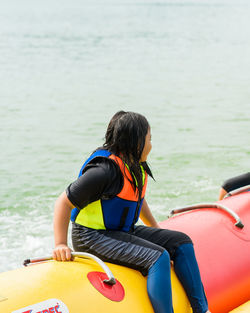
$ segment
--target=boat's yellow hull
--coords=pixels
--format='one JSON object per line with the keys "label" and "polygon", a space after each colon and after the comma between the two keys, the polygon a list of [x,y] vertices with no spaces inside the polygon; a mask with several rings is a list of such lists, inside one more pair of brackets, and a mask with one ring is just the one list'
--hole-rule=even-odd
{"label": "boat's yellow hull", "polygon": [[[89,313],[105,312],[114,313],[122,312],[139,313],[154,313],[147,294],[146,285],[146,278],[143,277],[140,272],[120,266],[107,263],[115,277],[122,285],[125,291],[125,295],[123,300],[119,302],[111,301],[100,293],[92,286],[87,277],[87,274],[92,271],[102,271],[99,265],[91,260],[77,258],[72,262],[63,262],[49,261],[42,263],[0,274],[0,313],[11,313],[17,311],[19,313],[27,312],[34,307],[31,306],[41,302],[44,307],[38,309],[43,313],[53,313],[61,312],[59,308],[51,308],[51,312],[46,306],[50,299],[58,300],[57,302],[65,305],[70,313],[80,313],[84,312]],[[192,311],[184,291],[173,271],[172,272],[173,300],[175,313],[191,313]],[[37,313],[34,309],[31,313]]]}

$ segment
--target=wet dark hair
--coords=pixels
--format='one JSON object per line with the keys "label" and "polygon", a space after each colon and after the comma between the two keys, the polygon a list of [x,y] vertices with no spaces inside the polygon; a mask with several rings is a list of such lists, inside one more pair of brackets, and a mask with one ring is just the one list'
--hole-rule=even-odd
{"label": "wet dark hair", "polygon": [[106,133],[105,138],[105,142],[103,147],[121,158],[123,162],[127,164],[132,175],[132,179],[131,183],[135,191],[138,186],[139,195],[139,199],[141,199],[142,190],[143,186],[143,180],[142,173],[140,165],[142,165],[146,172],[152,177],[153,177],[152,173],[147,163],[147,162],[140,163],[140,160],[145,143],[145,139],[149,129],[151,128],[146,118],[142,114],[132,112],[118,111],[112,118],[109,123]]}

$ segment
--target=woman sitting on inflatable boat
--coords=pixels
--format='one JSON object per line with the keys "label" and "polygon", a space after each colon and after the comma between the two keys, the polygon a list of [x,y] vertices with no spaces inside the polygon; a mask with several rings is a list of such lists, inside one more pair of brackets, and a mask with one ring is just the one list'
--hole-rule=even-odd
{"label": "woman sitting on inflatable boat", "polygon": [[[70,216],[73,224],[72,229],[72,239],[74,250],[91,253],[106,261],[139,270],[143,275],[147,276],[147,290],[155,313],[173,313],[172,304],[170,269],[170,259],[174,264],[174,269],[186,292],[194,313],[204,313],[209,311],[191,239],[183,233],[171,230],[161,229],[151,213],[145,198],[146,187],[148,175],[153,176],[146,162],[148,155],[152,148],[150,128],[149,124],[145,117],[137,113],[120,111],[113,116],[107,128],[104,145],[93,153],[82,166],[78,179],[67,187],[56,202],[54,221],[55,246],[52,257],[59,261],[71,260],[71,250],[67,244],[67,235]],[[146,226],[135,226],[139,216]]]}

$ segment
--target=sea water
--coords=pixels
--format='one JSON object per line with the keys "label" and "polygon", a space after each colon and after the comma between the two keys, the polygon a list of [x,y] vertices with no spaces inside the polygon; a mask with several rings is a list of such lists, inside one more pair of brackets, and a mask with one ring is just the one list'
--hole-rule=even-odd
{"label": "sea water", "polygon": [[53,248],[53,209],[55,200],[77,176],[82,163],[89,153],[102,144],[107,123],[114,113],[120,109],[135,111],[146,115],[151,125],[153,149],[148,159],[156,181],[150,180],[146,198],[157,220],[165,220],[172,208],[200,202],[213,202],[217,200],[219,187],[225,179],[249,170],[250,100],[250,5],[249,1],[205,0],[89,0],[55,1],[10,0],[0,2],[0,180],[0,272],[21,266],[23,259],[50,255]]}

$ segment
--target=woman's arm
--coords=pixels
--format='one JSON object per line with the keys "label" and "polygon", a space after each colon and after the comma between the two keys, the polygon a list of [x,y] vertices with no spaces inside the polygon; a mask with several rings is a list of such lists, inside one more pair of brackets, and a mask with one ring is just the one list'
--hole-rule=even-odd
{"label": "woman's arm", "polygon": [[250,172],[248,172],[243,174],[227,179],[221,187],[219,195],[219,200],[222,200],[227,193],[233,190],[240,188],[244,186],[250,185]]}
{"label": "woman's arm", "polygon": [[117,169],[117,165],[111,160],[101,158],[96,160],[96,162],[87,166],[88,167],[82,176],[77,179],[67,187],[66,191],[62,193],[55,203],[54,222],[54,229],[55,247],[53,253],[53,258],[60,261],[70,260],[71,256],[71,251],[67,244],[67,239],[68,227],[70,219],[71,211],[74,207],[81,209],[87,206],[88,204],[100,199],[103,194],[111,195],[116,194],[120,191],[121,188],[119,182],[120,182]]}
{"label": "woman's arm", "polygon": [[62,261],[70,260],[71,258],[71,250],[68,246],[67,243],[68,227],[70,219],[71,211],[74,207],[74,206],[69,200],[65,192],[63,192],[59,197],[57,200],[55,204],[54,215],[54,233],[55,247],[53,251],[53,257],[55,260]]}
{"label": "woman's arm", "polygon": [[157,222],[153,216],[149,207],[146,201],[146,199],[144,199],[143,202],[140,214],[140,219],[142,220],[145,225],[157,228],[160,228],[159,224]]}

